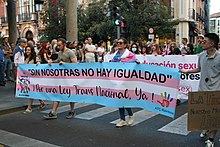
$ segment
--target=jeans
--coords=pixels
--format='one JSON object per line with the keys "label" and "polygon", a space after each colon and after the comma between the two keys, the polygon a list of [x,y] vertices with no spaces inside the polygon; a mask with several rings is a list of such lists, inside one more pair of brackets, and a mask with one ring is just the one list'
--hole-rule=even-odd
{"label": "jeans", "polygon": [[1,61],[0,62],[0,84],[4,84],[4,75],[5,67],[5,63]]}
{"label": "jeans", "polygon": [[133,113],[131,109],[132,108],[119,108],[120,118],[121,120],[125,120],[125,109],[127,110],[129,116],[133,116]]}
{"label": "jeans", "polygon": [[12,67],[12,63],[10,58],[9,57],[5,57],[5,68],[6,78],[7,80],[11,80],[12,78],[11,79]]}

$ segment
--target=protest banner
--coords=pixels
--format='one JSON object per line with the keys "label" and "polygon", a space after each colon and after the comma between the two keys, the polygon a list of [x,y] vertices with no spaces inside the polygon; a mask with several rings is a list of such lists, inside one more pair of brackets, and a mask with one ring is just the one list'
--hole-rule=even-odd
{"label": "protest banner", "polygon": [[191,92],[189,93],[188,106],[188,129],[189,131],[198,130],[215,130],[220,129],[220,91],[206,91],[202,92]]}
{"label": "protest banner", "polygon": [[30,98],[66,102],[80,102],[93,103],[116,108],[124,107],[141,108],[165,115],[170,117],[174,117],[176,104],[176,97],[178,92],[179,82],[179,74],[178,69],[154,66],[150,65],[131,63],[80,63],[76,64],[62,64],[64,65],[54,64],[51,66],[44,64],[38,66],[29,64],[20,64],[18,68],[16,91],[16,96],[19,98]]}
{"label": "protest banner", "polygon": [[[147,56],[140,55],[136,55],[137,59],[143,64],[147,64],[161,66],[173,68],[186,69],[184,70],[192,69],[197,67],[198,57],[198,55],[184,55],[186,56],[178,55],[164,55],[166,56],[158,55],[157,56],[151,55],[145,55]],[[197,91],[198,89],[199,82],[200,78],[200,73],[196,73],[184,74],[182,73],[180,76],[180,85],[179,89],[178,98],[184,99],[188,99],[188,92]],[[105,56],[105,61],[108,62],[112,57],[113,56],[109,54]]]}

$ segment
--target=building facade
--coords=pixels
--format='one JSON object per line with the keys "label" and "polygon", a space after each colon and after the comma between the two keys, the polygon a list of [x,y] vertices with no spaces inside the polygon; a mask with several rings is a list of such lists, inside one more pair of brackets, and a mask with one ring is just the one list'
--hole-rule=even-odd
{"label": "building facade", "polygon": [[[35,1],[33,0],[17,0],[16,7],[16,16],[17,28],[17,32],[15,32],[19,38],[26,38],[29,40],[37,40],[38,38],[38,31],[41,30],[42,24],[41,22],[40,24],[38,12],[35,11]],[[1,2],[0,5],[0,25],[1,35],[8,36],[8,29],[7,10],[7,3]]]}
{"label": "building facade", "polygon": [[209,10],[210,0],[173,0],[174,6],[174,18],[180,20],[179,26],[178,24],[176,27],[176,41],[180,43],[181,43],[182,38],[188,38],[188,41],[191,43],[195,43],[196,41],[196,36],[198,36],[198,34],[204,34],[208,32],[209,28],[208,23],[209,25]]}
{"label": "building facade", "polygon": [[210,16],[210,31],[211,33],[215,33],[218,34],[219,38],[220,36],[220,12],[216,13],[215,13]]}

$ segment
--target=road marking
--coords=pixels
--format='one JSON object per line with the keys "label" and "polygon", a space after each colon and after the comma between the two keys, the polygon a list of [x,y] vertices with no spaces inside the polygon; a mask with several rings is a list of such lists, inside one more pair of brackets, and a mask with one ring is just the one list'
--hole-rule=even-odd
{"label": "road marking", "polygon": [[101,108],[100,108],[86,112],[75,116],[75,118],[83,119],[88,120],[90,120],[104,115],[107,114],[117,111],[118,109],[107,107],[103,107]]}
{"label": "road marking", "polygon": [[159,129],[158,130],[158,131],[167,132],[175,134],[183,135],[187,136],[190,132],[191,131],[187,131],[187,118],[188,114],[186,112],[185,114],[173,121],[163,127]]}
{"label": "road marking", "polygon": [[[56,111],[57,114],[65,112],[70,110],[70,105],[69,104],[64,106],[58,107],[57,113]],[[75,109],[82,108],[80,107],[85,107],[91,105],[93,104],[83,103],[75,103]],[[52,111],[52,109],[47,109],[49,110],[41,111],[43,113],[48,113]]]}
{"label": "road marking", "polygon": [[40,146],[45,147],[59,147],[59,146],[51,144],[38,140],[27,137],[13,133],[2,130],[0,130],[0,142],[3,144],[7,146],[11,146],[22,147],[27,146],[32,147],[37,146],[42,147]]}
{"label": "road marking", "polygon": [[[138,124],[142,122],[155,116],[159,114],[157,114],[146,110],[141,110],[139,111],[134,113],[134,122],[131,126],[137,125]],[[115,120],[109,123],[113,124],[117,124],[120,120],[121,119],[116,119],[118,120]],[[126,121],[128,117],[129,116],[126,116]]]}

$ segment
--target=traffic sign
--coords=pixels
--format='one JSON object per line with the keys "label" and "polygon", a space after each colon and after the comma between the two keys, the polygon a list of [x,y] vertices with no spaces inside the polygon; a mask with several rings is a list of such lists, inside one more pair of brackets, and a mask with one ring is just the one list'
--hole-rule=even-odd
{"label": "traffic sign", "polygon": [[154,29],[153,28],[149,28],[148,32],[149,30],[149,34],[153,34],[154,33]]}
{"label": "traffic sign", "polygon": [[153,41],[154,37],[154,34],[149,34],[148,37],[148,39],[152,39]]}

